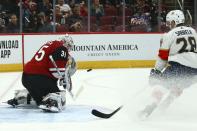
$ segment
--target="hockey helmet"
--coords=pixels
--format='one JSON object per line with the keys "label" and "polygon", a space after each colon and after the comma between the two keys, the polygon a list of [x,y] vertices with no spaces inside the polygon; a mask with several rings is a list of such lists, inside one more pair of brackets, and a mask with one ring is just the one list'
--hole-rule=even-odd
{"label": "hockey helmet", "polygon": [[67,34],[66,35],[61,38],[60,38],[62,42],[63,40],[63,45],[67,48],[69,49],[67,50],[71,50],[71,49],[74,45],[74,43],[72,37]]}
{"label": "hockey helmet", "polygon": [[180,10],[173,10],[169,12],[166,16],[166,22],[168,26],[170,25],[171,27],[171,22],[174,21],[175,22],[175,26],[177,26],[177,25],[185,22],[185,17],[182,11]]}

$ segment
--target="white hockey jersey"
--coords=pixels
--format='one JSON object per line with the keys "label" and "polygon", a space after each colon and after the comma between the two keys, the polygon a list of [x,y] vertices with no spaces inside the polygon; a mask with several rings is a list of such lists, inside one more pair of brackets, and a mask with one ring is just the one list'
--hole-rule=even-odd
{"label": "white hockey jersey", "polygon": [[173,29],[167,33],[164,34],[162,40],[161,38],[161,43],[159,51],[158,58],[156,62],[155,68],[161,71],[164,69],[168,61],[174,61],[186,66],[194,68],[197,68],[197,42],[197,34],[195,30],[191,27],[181,26]]}

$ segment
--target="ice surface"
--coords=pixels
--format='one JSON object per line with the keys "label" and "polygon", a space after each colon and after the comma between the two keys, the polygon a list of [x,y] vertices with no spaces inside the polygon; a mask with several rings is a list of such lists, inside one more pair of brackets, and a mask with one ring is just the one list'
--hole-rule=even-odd
{"label": "ice surface", "polygon": [[[14,90],[24,88],[21,84],[21,72],[5,73],[0,73],[0,125],[0,130],[3,131],[8,130],[21,131],[25,130],[26,131],[61,131],[65,130],[70,131],[141,131],[197,131],[197,105],[196,101],[197,97],[197,86],[196,84],[185,90],[182,96],[176,100],[172,104],[165,113],[160,114],[159,112],[155,112],[151,117],[146,120],[139,120],[137,117],[137,112],[148,102],[150,93],[152,88],[148,86],[148,77],[150,69],[136,68],[130,69],[94,69],[89,72],[82,70],[77,71],[73,78],[73,93],[75,94],[82,85],[84,89],[75,101],[67,94],[67,109],[60,113],[44,113],[40,110],[36,108],[31,108],[27,107],[23,108],[12,108],[2,102],[6,101],[14,96]],[[101,119],[94,116],[90,113],[93,108],[108,113],[109,113],[121,105],[124,105],[122,109],[110,119]]]}

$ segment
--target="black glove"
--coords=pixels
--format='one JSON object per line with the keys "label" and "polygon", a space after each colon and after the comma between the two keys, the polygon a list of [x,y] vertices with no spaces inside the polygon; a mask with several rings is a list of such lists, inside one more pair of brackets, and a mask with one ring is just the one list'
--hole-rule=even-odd
{"label": "black glove", "polygon": [[162,72],[156,69],[151,69],[150,73],[150,77],[156,77],[161,76]]}
{"label": "black glove", "polygon": [[160,84],[160,81],[162,77],[162,72],[156,69],[151,69],[149,79],[149,84],[152,85]]}

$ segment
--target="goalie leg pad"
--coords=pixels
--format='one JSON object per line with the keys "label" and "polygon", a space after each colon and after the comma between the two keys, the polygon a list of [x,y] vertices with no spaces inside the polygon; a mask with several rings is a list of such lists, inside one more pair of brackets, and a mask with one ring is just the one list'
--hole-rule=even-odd
{"label": "goalie leg pad", "polygon": [[59,92],[55,93],[50,93],[46,96],[43,98],[42,102],[39,106],[39,108],[45,111],[50,112],[61,112],[65,107],[66,100],[65,96],[65,92]]}

